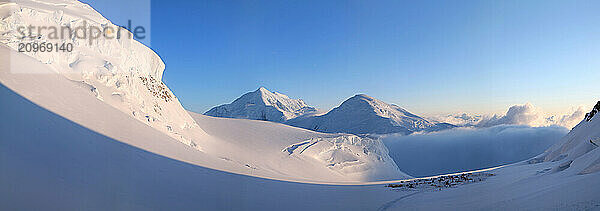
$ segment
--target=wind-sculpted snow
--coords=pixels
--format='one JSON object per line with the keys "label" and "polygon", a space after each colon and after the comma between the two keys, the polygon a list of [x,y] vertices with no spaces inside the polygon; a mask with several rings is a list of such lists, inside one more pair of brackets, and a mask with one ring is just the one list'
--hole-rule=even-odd
{"label": "wind-sculpted snow", "polygon": [[[73,45],[72,51],[38,52],[22,52],[48,66],[58,74],[83,85],[98,99],[147,124],[189,145],[195,145],[206,135],[194,122],[180,104],[175,96],[162,81],[162,75],[165,65],[159,56],[152,50],[130,37],[130,33],[126,30],[118,27],[105,18],[88,5],[77,1],[65,0],[36,1],[18,0],[13,3],[5,3],[0,6],[2,21],[0,25],[1,43],[17,51],[19,43],[68,43]],[[121,37],[112,39],[102,36],[91,38],[92,28],[116,30],[120,29]],[[11,65],[11,72],[17,74],[35,73],[30,70]],[[77,30],[82,27],[87,30],[88,36],[84,40]],[[70,36],[61,34],[63,29],[71,29],[74,33]],[[26,30],[27,36],[22,35],[23,27],[33,26],[35,30]],[[58,34],[53,34],[52,27],[59,30]]]}
{"label": "wind-sculpted snow", "polygon": [[390,176],[398,177],[400,179],[410,178],[411,177],[401,172],[389,156],[386,148],[379,140],[375,140],[368,138],[363,138],[353,135],[344,135],[340,136],[327,138],[322,137],[314,138],[291,145],[282,150],[290,156],[315,159],[330,169],[343,174],[362,174],[366,171],[372,177],[382,179],[394,179]]}
{"label": "wind-sculpted snow", "polygon": [[192,116],[203,129],[210,135],[219,139],[222,147],[219,151],[204,150],[205,152],[218,155],[224,160],[242,165],[249,165],[257,171],[273,172],[277,174],[292,175],[312,181],[331,181],[340,182],[363,181],[377,181],[391,179],[407,178],[409,176],[399,170],[394,161],[389,157],[387,149],[380,140],[344,134],[326,134],[297,128],[273,122],[241,119],[220,118],[212,117],[190,112]]}
{"label": "wind-sculpted snow", "polygon": [[315,108],[308,106],[302,99],[291,99],[287,96],[277,92],[272,92],[261,86],[258,90],[245,94],[231,103],[215,107],[204,113],[204,114],[209,116],[246,119],[261,120],[278,122],[282,122],[300,116],[317,112]]}
{"label": "wind-sculpted snow", "polygon": [[335,108],[326,114],[319,116],[300,117],[290,120],[285,124],[321,132],[333,133],[340,132],[354,134],[378,134],[399,133],[408,134],[418,131],[434,131],[452,128],[453,125],[442,123],[435,123],[413,114],[396,105],[391,105],[384,102],[363,94],[359,94],[352,97],[342,103],[339,107]]}

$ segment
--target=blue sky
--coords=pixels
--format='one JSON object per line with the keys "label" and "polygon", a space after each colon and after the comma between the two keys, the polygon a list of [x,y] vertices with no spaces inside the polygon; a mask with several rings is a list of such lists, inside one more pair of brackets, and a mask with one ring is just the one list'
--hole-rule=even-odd
{"label": "blue sky", "polygon": [[[502,113],[511,105],[530,102],[549,112],[563,112],[573,106],[584,105],[590,106],[600,99],[598,88],[600,72],[600,1],[334,1],[171,1],[151,1],[151,46],[167,63],[163,81],[172,89],[186,108],[201,112],[219,104],[228,103],[246,92],[255,90],[260,86],[289,95],[294,98],[302,98],[308,103],[324,110],[330,109],[356,93],[365,93],[390,103],[394,103],[418,114],[434,114],[451,112]],[[113,11],[116,4],[88,2],[111,20],[122,19],[131,14]]]}

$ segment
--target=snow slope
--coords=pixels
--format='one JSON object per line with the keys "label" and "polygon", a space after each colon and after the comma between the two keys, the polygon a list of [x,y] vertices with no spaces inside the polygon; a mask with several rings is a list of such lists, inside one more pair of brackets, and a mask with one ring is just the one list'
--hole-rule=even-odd
{"label": "snow slope", "polygon": [[[178,140],[191,146],[201,139],[207,138],[204,132],[195,123],[183,108],[176,97],[161,80],[165,66],[160,57],[155,53],[142,44],[124,35],[117,39],[107,39],[103,37],[96,39],[80,39],[63,36],[51,37],[52,31],[40,29],[43,27],[54,27],[62,31],[65,26],[74,29],[81,27],[85,29],[111,27],[115,30],[118,28],[88,5],[77,1],[61,0],[35,1],[31,0],[19,0],[2,3],[1,7],[2,21],[0,25],[0,42],[15,51],[20,43],[42,42],[55,43],[73,43],[73,52],[27,52],[23,53],[48,66],[55,74],[59,74],[93,92],[96,98],[142,122]],[[33,70],[27,70],[13,63],[9,70],[14,73],[37,73]],[[19,27],[28,27],[33,26],[32,35],[23,37],[19,32]],[[122,30],[124,34],[129,31]]]}
{"label": "snow slope", "polygon": [[[46,65],[24,55],[0,47],[1,55],[10,55],[11,60],[4,56],[0,72],[0,83],[32,101],[69,120],[127,144],[175,159],[207,167],[243,174],[294,181],[314,181],[334,183],[357,182],[404,178],[409,177],[399,171],[392,159],[387,155],[387,150],[380,141],[346,135],[321,134],[275,123],[245,120],[225,119],[214,118],[196,114],[195,118],[210,130],[212,137],[199,140],[199,145],[191,146],[181,142],[174,141],[172,137],[145,124],[96,98],[89,89],[80,86],[79,82],[73,82],[58,74],[52,74]],[[290,154],[283,151],[290,145],[312,139],[322,140],[305,153]],[[22,68],[36,69],[37,74],[13,74],[8,70],[8,65],[16,65]],[[50,135],[49,141],[55,141]],[[54,131],[44,131],[50,134]]]}
{"label": "snow slope", "polygon": [[553,169],[556,171],[562,171],[566,169],[571,169],[579,174],[585,174],[594,173],[600,171],[600,152],[597,145],[600,138],[600,117],[598,117],[597,113],[600,108],[600,100],[595,106],[578,125],[573,128],[571,132],[562,138],[560,142],[556,144],[541,155],[531,160],[532,163],[541,162],[556,162],[561,164]]}
{"label": "snow slope", "polygon": [[[96,116],[82,115],[77,121],[86,116],[97,120],[94,126],[103,126],[103,132],[113,137],[98,133],[35,104],[0,84],[0,117],[0,187],[0,210],[284,210],[315,210],[322,209],[367,210],[393,199],[394,195],[384,195],[388,191],[380,185],[367,187],[363,186],[342,186],[320,185],[279,181],[218,171],[205,166],[216,166],[235,169],[237,165],[210,157],[155,130],[109,106],[100,104],[93,108],[103,112]],[[91,106],[89,101],[78,100],[70,102],[83,106]],[[83,91],[73,90],[79,95],[87,96]],[[55,108],[51,102],[52,110],[61,111],[60,106]],[[35,101],[40,99],[31,95]],[[129,133],[117,133],[124,130]]]}
{"label": "snow slope", "polygon": [[379,100],[364,94],[360,94],[352,97],[343,102],[340,106],[323,115],[319,116],[300,117],[288,121],[285,123],[294,126],[322,132],[340,132],[354,134],[376,134],[399,133],[408,134],[418,131],[433,131],[452,128],[452,125],[444,123],[434,123],[411,113],[396,105],[391,105]]}
{"label": "snow slope", "polygon": [[[491,171],[495,175],[482,182],[435,191],[398,191],[385,187],[384,183],[342,186],[298,183],[266,179],[229,173],[208,168],[192,163],[201,160],[221,166],[233,166],[227,162],[212,160],[193,149],[137,121],[106,105],[97,109],[105,109],[102,115],[72,114],[71,117],[98,119],[95,124],[103,125],[105,133],[120,134],[116,139],[95,132],[35,104],[0,84],[0,116],[4,117],[0,124],[0,173],[0,209],[7,210],[138,210],[159,209],[194,210],[199,208],[213,210],[393,210],[420,209],[430,210],[451,209],[514,209],[565,209],[569,210],[596,209],[600,204],[599,193],[600,173],[579,174],[575,171],[551,172],[552,167],[560,165],[554,161],[535,164],[521,164],[505,167]],[[37,101],[50,93],[43,92],[45,87],[55,90],[59,87],[46,85],[33,92],[23,92]],[[61,112],[60,99],[44,99],[52,109]],[[76,106],[92,106],[88,100],[75,100]],[[75,94],[88,97],[87,92],[74,90]],[[269,122],[238,120],[246,124],[257,122],[265,124]],[[113,133],[128,128],[130,133]],[[173,159],[163,155],[178,156]],[[15,77],[9,81],[20,81]]]}
{"label": "snow slope", "polygon": [[[164,65],[156,54],[136,41],[128,39],[99,39],[92,44],[76,39],[68,40],[75,45],[73,52],[42,52],[27,54],[15,52],[15,46],[22,39],[14,31],[15,27],[26,25],[107,25],[111,24],[88,6],[75,1],[55,1],[51,2],[23,1],[2,4],[0,7],[3,15],[3,35],[0,46],[4,61],[0,82],[10,89],[30,100],[71,121],[120,141],[172,158],[212,168],[243,174],[294,181],[341,183],[407,178],[406,174],[402,173],[388,155],[385,147],[380,141],[348,135],[326,135],[289,127],[288,133],[281,133],[278,128],[287,127],[278,124],[266,125],[261,134],[253,139],[246,133],[256,133],[261,130],[250,129],[252,125],[236,128],[234,123],[228,120],[217,129],[210,124],[203,126],[212,128],[212,136],[208,134],[195,122],[204,118],[193,119],[184,109],[167,86],[160,81]],[[135,135],[141,130],[142,124],[170,137],[159,136],[155,137],[167,142],[174,138],[198,155],[186,155],[194,158],[181,157],[181,147],[156,148],[163,143],[144,142]],[[302,152],[290,153],[286,151],[287,147],[309,140],[316,142]],[[268,102],[283,102],[284,95],[269,92],[270,96],[262,95]],[[34,38],[44,41],[47,34],[42,33]],[[257,92],[268,94],[264,88]],[[295,102],[299,105],[304,102],[291,100]]]}
{"label": "snow slope", "polygon": [[255,91],[247,93],[243,95],[231,103],[215,107],[204,113],[205,115],[217,117],[222,117],[246,119],[261,120],[279,122],[283,122],[296,117],[317,112],[315,108],[308,106],[302,99],[291,99],[286,95],[276,92],[272,92],[263,87],[261,87]]}
{"label": "snow slope", "polygon": [[[14,52],[2,36],[0,47],[0,160],[0,210],[7,210],[222,210],[359,210],[392,209],[498,209],[503,210],[526,209],[595,209],[599,208],[600,174],[595,168],[600,155],[598,148],[589,148],[584,145],[600,131],[597,116],[581,123],[560,143],[531,163],[521,163],[489,171],[494,175],[484,181],[433,191],[410,191],[394,190],[383,185],[394,181],[341,185],[309,184],[253,177],[249,175],[297,181],[310,181],[292,171],[319,171],[318,175],[311,179],[327,179],[329,184],[338,179],[349,181],[358,178],[336,168],[330,168],[327,164],[355,163],[353,160],[375,162],[381,150],[376,142],[350,135],[321,134],[269,122],[225,119],[194,115],[194,119],[172,99],[162,105],[169,108],[168,114],[154,116],[161,121],[150,121],[133,114],[134,111],[144,112],[142,105],[164,99],[153,95],[152,88],[158,86],[157,81],[148,86],[140,80],[125,87],[123,92],[133,93],[122,104],[110,101],[104,91],[114,89],[112,83],[104,84],[82,76],[82,80],[73,80],[77,75],[66,74],[61,62],[39,61],[45,55],[26,55]],[[55,0],[46,2],[32,1],[18,1],[26,8],[14,10],[19,4],[0,2],[3,28],[7,20],[26,20],[18,18],[53,13],[59,8],[64,9],[66,14],[76,14],[93,19],[98,17],[90,8],[76,2]],[[245,151],[264,156],[265,160],[257,160],[262,168],[245,167]],[[142,74],[152,75],[152,69],[140,67],[151,63],[143,63],[139,68],[125,79]],[[173,127],[174,133],[162,126],[187,122],[199,125],[181,128]],[[283,165],[277,167],[261,162],[278,157],[292,161],[272,161]],[[11,18],[6,8],[23,13]],[[101,56],[92,52],[89,56],[90,61]],[[235,159],[219,157],[218,153],[229,155]],[[352,158],[360,149],[365,153]],[[122,77],[115,73],[107,78]],[[197,145],[184,140],[197,140]],[[341,165],[353,169],[355,165]],[[40,18],[46,22],[53,18]],[[143,57],[150,54],[138,52]],[[287,172],[275,172],[279,168]],[[571,159],[570,165],[563,164]]]}
{"label": "snow slope", "polygon": [[[554,166],[552,162],[504,167],[490,172],[496,174],[482,182],[435,191],[397,191],[380,184],[351,185],[345,186],[298,183],[272,180],[223,172],[179,161],[129,145],[90,130],[34,104],[0,84],[0,97],[8,102],[0,104],[0,115],[5,121],[0,121],[0,147],[0,210],[195,210],[199,209],[214,210],[395,210],[417,209],[426,210],[458,209],[462,210],[484,209],[501,210],[532,209],[536,210],[549,209],[575,210],[596,209],[600,204],[598,197],[600,182],[599,172],[582,175],[558,173],[550,173],[546,170]],[[150,129],[134,135],[146,141],[154,142],[165,135]],[[173,145],[159,147],[159,149],[185,145],[173,140]],[[32,128],[46,128],[34,132]]]}
{"label": "snow slope", "polygon": [[[26,104],[33,104],[49,113],[71,122],[70,124],[87,129],[119,141],[126,145],[138,147],[147,151],[167,156],[171,158],[199,165],[241,173],[252,173],[249,171],[241,172],[239,167],[220,160],[191,146],[177,140],[167,134],[152,127],[143,122],[100,100],[88,89],[78,82],[70,80],[59,74],[53,74],[52,70],[45,64],[40,63],[35,59],[13,51],[0,44],[0,81],[5,93],[9,92],[14,93],[4,97],[1,105],[13,109],[19,109],[25,100],[31,102]],[[19,132],[7,132],[2,134],[2,146],[20,140],[33,142],[38,141],[44,141],[51,144],[61,138],[54,137],[68,132],[72,126],[64,128],[58,123],[54,123],[53,116],[46,126],[40,125],[27,125],[27,119],[34,121],[45,119],[46,115],[28,114],[27,107],[23,107],[17,114],[3,115],[3,128],[18,128],[14,131],[28,131],[32,134],[23,134]],[[14,73],[9,71],[9,66],[17,66],[24,69],[38,72],[34,74]],[[82,137],[70,141],[87,141],[87,135],[82,133]],[[52,124],[61,129],[54,130],[46,128]],[[25,122],[21,125],[12,126],[12,122]],[[203,139],[208,142],[214,139]],[[32,137],[28,139],[22,137]]]}
{"label": "snow slope", "polygon": [[316,181],[340,182],[359,181],[371,181],[411,177],[400,171],[388,154],[387,148],[383,145],[381,141],[352,135],[319,133],[272,122],[252,120],[220,118],[212,117],[190,112],[192,116],[201,127],[210,135],[219,138],[220,143],[228,145],[217,152],[211,153],[231,162],[244,161],[248,168],[259,170],[266,170],[276,172],[285,175],[293,175]]}

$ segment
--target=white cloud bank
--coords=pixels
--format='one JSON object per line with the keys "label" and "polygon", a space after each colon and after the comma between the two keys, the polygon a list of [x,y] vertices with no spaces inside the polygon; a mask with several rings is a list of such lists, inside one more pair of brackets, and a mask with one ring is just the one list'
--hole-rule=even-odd
{"label": "white cloud bank", "polygon": [[587,111],[584,111],[583,107],[580,107],[571,114],[564,115],[560,118],[558,119],[556,124],[562,126],[569,128],[569,129],[574,127],[575,126],[584,119],[586,112]]}
{"label": "white cloud bank", "polygon": [[556,125],[568,128],[570,129],[583,120],[585,113],[581,107],[569,114],[558,116],[545,114],[541,109],[537,108],[530,103],[527,103],[523,105],[517,105],[511,106],[505,115],[501,116],[495,115],[490,118],[484,118],[476,125],[480,127],[489,127],[499,125],[526,125],[536,127]]}
{"label": "white cloud bank", "polygon": [[[393,135],[381,138],[389,150],[389,154],[402,171],[413,176],[427,176],[485,168],[517,162],[533,157],[541,153],[555,143],[569,131],[565,128],[557,126],[541,127],[533,127],[522,125],[508,125],[504,124],[485,128],[465,127],[431,133],[412,134],[407,136]],[[531,114],[523,116],[513,116],[517,113],[522,113],[521,109],[513,109],[509,117],[495,119],[494,121],[500,123],[526,123],[536,120]]]}
{"label": "white cloud bank", "polygon": [[541,153],[555,143],[577,124],[583,120],[586,113],[582,106],[563,115],[550,115],[529,103],[511,106],[504,115],[474,115],[465,113],[446,115],[430,118],[433,120],[456,125],[460,128],[430,133],[417,133],[406,136],[398,135],[383,136],[382,139],[388,148],[390,155],[402,171],[413,176],[429,176],[485,168],[517,162],[533,157]]}
{"label": "white cloud bank", "polygon": [[557,125],[570,129],[583,120],[586,112],[584,111],[583,107],[580,107],[571,111],[566,114],[558,115],[551,115],[529,103],[522,105],[515,105],[510,107],[505,115],[475,115],[463,113],[461,114],[456,114],[444,115],[430,118],[436,121],[450,123],[458,126],[477,127],[490,127],[500,125],[525,125],[535,127],[539,127]]}

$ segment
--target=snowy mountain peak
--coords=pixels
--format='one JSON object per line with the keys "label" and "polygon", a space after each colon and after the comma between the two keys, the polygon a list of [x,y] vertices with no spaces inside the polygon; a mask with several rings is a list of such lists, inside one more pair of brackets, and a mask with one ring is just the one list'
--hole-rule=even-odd
{"label": "snowy mountain peak", "polygon": [[352,100],[352,98],[365,99],[376,99],[372,97],[365,94],[357,94],[351,98]]}
{"label": "snowy mountain peak", "polygon": [[250,119],[270,121],[281,122],[303,115],[316,112],[316,109],[307,105],[302,99],[292,99],[285,95],[277,92],[271,92],[264,87],[260,87],[255,91],[247,93],[243,95],[231,103],[215,107],[206,112],[205,115],[220,117]]}
{"label": "snowy mountain peak", "polygon": [[272,92],[265,88],[265,87],[262,86],[260,87],[255,91],[254,92],[264,95],[281,95],[286,96],[284,95],[276,92]]}
{"label": "snowy mountain peak", "polygon": [[[375,107],[388,105],[387,103],[384,102],[380,100],[370,96],[366,94],[357,94],[352,97],[343,102],[343,103],[357,101],[364,101],[368,103],[372,106]],[[388,104],[390,105],[394,105],[392,104]]]}
{"label": "snowy mountain peak", "polygon": [[[276,92],[272,92],[268,90],[264,87],[261,87],[254,92],[260,95],[260,99],[262,99],[261,103],[268,106],[278,106],[282,109],[292,112],[299,109],[299,108],[308,107],[302,99],[292,99],[290,98],[286,95]],[[281,104],[283,105],[278,105]]]}
{"label": "snowy mountain peak", "polygon": [[592,111],[586,114],[585,119],[587,121],[591,121],[592,119],[595,115],[596,114],[600,111],[600,101],[597,102],[597,103],[592,110]]}
{"label": "snowy mountain peak", "polygon": [[[267,89],[266,88],[261,86],[262,87],[260,87],[256,90],[253,92],[251,92],[259,95],[262,97],[267,96],[279,95],[281,95],[283,94],[280,94],[276,92],[272,92]],[[283,95],[284,96],[286,97],[288,96]]]}
{"label": "snowy mountain peak", "polygon": [[355,134],[372,134],[403,133],[408,134],[417,131],[427,130],[428,131],[448,128],[453,126],[444,123],[438,124],[429,121],[423,118],[413,114],[396,105],[386,103],[382,101],[364,94],[358,94],[343,102],[340,106],[335,108],[326,114],[321,116],[316,116],[293,119],[285,123],[290,125],[322,132],[339,132]]}
{"label": "snowy mountain peak", "polygon": [[421,119],[425,121],[424,123],[429,123],[428,121],[418,116],[413,114],[398,106],[393,104],[388,104],[382,101],[372,97],[365,94],[357,94],[342,103],[339,108],[344,107],[351,107],[352,109],[365,108],[371,109],[379,116],[387,118],[398,118],[403,117],[416,118]]}

